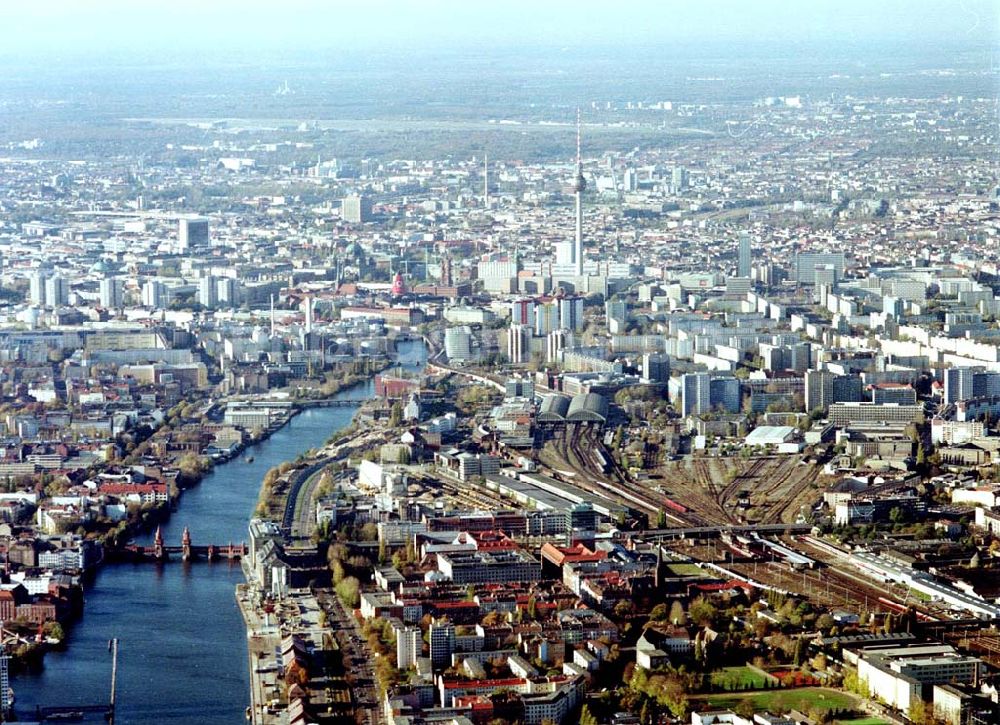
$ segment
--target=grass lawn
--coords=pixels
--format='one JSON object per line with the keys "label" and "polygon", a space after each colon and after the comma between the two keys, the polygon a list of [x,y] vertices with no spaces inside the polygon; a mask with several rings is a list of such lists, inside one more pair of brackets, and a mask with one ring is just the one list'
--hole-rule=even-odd
{"label": "grass lawn", "polygon": [[687,563],[675,563],[673,564],[669,564],[667,568],[676,576],[683,577],[701,577],[705,575],[705,572],[700,568],[693,564]]}
{"label": "grass lawn", "polygon": [[763,689],[766,685],[766,678],[759,672],[744,666],[722,668],[711,673],[711,684],[715,687],[727,691],[740,690]]}
{"label": "grass lawn", "polygon": [[874,717],[865,718],[848,720],[837,720],[838,725],[889,725],[889,723],[882,719]]}
{"label": "grass lawn", "polygon": [[814,708],[830,710],[855,708],[856,704],[855,698],[842,692],[824,688],[794,688],[742,694],[736,693],[725,693],[709,695],[705,698],[710,708],[733,709],[743,700],[749,700],[755,710],[785,710],[796,709],[805,713]]}

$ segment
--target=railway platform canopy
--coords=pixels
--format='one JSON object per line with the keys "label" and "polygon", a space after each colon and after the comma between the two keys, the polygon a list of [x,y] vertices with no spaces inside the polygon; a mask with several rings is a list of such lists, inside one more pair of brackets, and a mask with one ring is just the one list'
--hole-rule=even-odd
{"label": "railway platform canopy", "polygon": [[571,400],[570,396],[559,394],[547,396],[543,398],[536,418],[537,423],[564,423],[569,410]]}
{"label": "railway platform canopy", "polygon": [[569,404],[566,418],[567,422],[592,422],[602,424],[606,423],[608,414],[608,401],[603,395],[596,393],[587,393],[574,396]]}

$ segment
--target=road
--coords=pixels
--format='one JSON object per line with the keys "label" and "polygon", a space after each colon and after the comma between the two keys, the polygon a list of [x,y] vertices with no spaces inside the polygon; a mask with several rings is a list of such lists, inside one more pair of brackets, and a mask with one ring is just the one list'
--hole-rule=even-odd
{"label": "road", "polygon": [[[294,538],[296,525],[301,519],[301,509],[305,509],[307,515],[311,508],[311,498],[312,492],[310,483],[313,488],[319,477],[317,474],[330,463],[329,459],[324,458],[304,468],[290,474],[293,478],[286,501],[282,524],[282,528]],[[303,488],[310,488],[303,497]]]}
{"label": "road", "polygon": [[[251,725],[280,725],[283,719],[287,721],[287,711],[271,713],[265,706],[273,693],[265,682],[269,677],[267,672],[277,672],[279,664],[274,654],[276,649],[280,647],[280,635],[276,627],[265,625],[251,601],[249,586],[242,584],[237,586],[236,593],[237,601],[247,627],[249,670],[251,697]],[[274,681],[276,675],[271,675],[269,680]]]}
{"label": "road", "polygon": [[345,670],[353,679],[352,696],[356,706],[364,709],[366,725],[385,725],[385,719],[379,702],[374,680],[375,662],[357,621],[352,614],[330,590],[316,590],[317,601],[327,614],[327,625],[337,639],[343,656]]}

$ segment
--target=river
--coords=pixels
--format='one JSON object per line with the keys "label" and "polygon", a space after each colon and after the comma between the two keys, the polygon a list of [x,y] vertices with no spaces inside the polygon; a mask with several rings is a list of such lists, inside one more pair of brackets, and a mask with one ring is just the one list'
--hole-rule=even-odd
{"label": "river", "polygon": [[[195,562],[189,565],[177,561],[164,564],[112,564],[102,567],[86,590],[85,614],[71,628],[66,649],[47,653],[41,673],[17,676],[13,681],[17,713],[29,720],[36,706],[99,704],[109,700],[111,660],[107,642],[116,636],[120,642],[116,722],[122,725],[244,723],[244,710],[250,701],[245,628],[233,592],[243,577],[239,564]],[[264,442],[246,450],[252,464],[240,457],[216,468],[196,486],[183,492],[178,509],[162,528],[165,542],[179,545],[184,527],[189,526],[194,544],[241,542],[247,539],[247,528],[265,471],[320,444],[351,422],[355,407],[307,409]],[[420,369],[425,361],[423,343],[400,343],[400,356],[408,369]],[[371,381],[340,393],[345,397],[366,397],[374,394]]]}

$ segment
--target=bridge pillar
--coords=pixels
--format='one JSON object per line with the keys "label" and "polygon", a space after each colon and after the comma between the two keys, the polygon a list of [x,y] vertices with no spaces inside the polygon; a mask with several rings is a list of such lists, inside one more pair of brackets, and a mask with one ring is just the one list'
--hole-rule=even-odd
{"label": "bridge pillar", "polygon": [[161,561],[166,559],[166,555],[161,528],[158,526],[156,530],[154,538],[153,555],[156,560]]}
{"label": "bridge pillar", "polygon": [[218,555],[215,548],[214,544],[209,544],[207,551],[207,557],[209,561],[213,561],[217,559]]}

